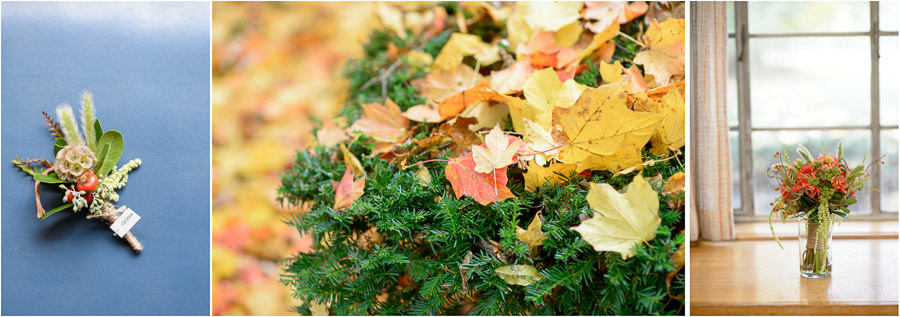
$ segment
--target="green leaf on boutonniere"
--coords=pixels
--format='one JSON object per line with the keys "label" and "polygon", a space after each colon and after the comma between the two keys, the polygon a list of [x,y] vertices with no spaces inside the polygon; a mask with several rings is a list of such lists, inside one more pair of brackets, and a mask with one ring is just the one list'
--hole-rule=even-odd
{"label": "green leaf on boutonniere", "polygon": [[98,142],[99,155],[97,156],[98,164],[95,170],[97,177],[105,177],[114,167],[120,158],[123,151],[124,143],[121,133],[115,130],[110,130],[103,133],[103,134]]}
{"label": "green leaf on boutonniere", "polygon": [[94,128],[97,142],[99,145],[99,142],[103,133],[102,127],[100,123],[99,119],[95,119],[94,124]]}
{"label": "green leaf on boutonniere", "polygon": [[68,181],[62,180],[57,177],[56,173],[51,172],[47,175],[39,174],[35,174],[33,178],[37,181],[50,184],[66,183],[70,183]]}
{"label": "green leaf on boutonniere", "polygon": [[59,138],[61,139],[57,139],[56,143],[54,145],[54,156],[68,144],[63,138]]}
{"label": "green leaf on boutonniere", "polygon": [[73,204],[71,203],[67,203],[51,210],[46,212],[41,218],[41,220],[43,220],[55,213],[65,209],[73,206]]}

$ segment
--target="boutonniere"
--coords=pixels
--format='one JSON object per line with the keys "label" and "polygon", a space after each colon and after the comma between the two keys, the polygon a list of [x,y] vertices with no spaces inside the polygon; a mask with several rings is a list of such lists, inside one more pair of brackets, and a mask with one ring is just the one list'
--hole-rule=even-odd
{"label": "boutonniere", "polygon": [[[96,117],[93,97],[88,91],[82,94],[80,121],[77,120],[72,108],[67,102],[56,107],[56,120],[43,111],[44,118],[55,141],[53,146],[54,160],[14,158],[13,163],[23,171],[33,177],[37,215],[42,220],[58,212],[69,209],[76,213],[83,212],[87,214],[87,218],[99,220],[109,224],[116,235],[126,240],[136,253],[142,252],[143,246],[129,230],[140,217],[125,206],[115,206],[119,199],[117,191],[124,187],[128,180],[128,173],[142,164],[141,159],[133,159],[120,167],[116,167],[123,152],[124,144],[122,133],[115,130],[104,131],[99,121]],[[39,188],[40,183],[55,184],[63,194],[62,205],[47,211],[42,206]]]}

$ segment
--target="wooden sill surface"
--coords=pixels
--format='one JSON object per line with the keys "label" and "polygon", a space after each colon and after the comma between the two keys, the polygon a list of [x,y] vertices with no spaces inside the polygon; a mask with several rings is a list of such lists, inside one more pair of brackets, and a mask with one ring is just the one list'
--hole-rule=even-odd
{"label": "wooden sill surface", "polygon": [[833,245],[833,271],[830,277],[818,279],[802,278],[799,273],[798,243],[795,239],[782,239],[783,250],[772,240],[750,240],[727,242],[715,242],[701,241],[690,249],[690,315],[898,315],[898,239],[835,239]]}
{"label": "wooden sill surface", "polygon": [[[834,237],[837,239],[898,239],[898,222],[894,220],[886,221],[861,221],[846,220],[834,224]],[[774,240],[771,229],[768,222],[746,222],[735,224],[735,235],[737,240]],[[798,232],[798,224],[796,219],[790,219],[784,224],[779,221],[773,221],[772,226],[780,239],[796,239]]]}

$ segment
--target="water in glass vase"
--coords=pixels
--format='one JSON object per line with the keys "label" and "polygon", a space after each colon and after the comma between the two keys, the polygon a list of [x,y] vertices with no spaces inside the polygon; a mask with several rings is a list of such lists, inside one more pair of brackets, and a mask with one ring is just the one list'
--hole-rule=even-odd
{"label": "water in glass vase", "polygon": [[829,276],[831,274],[832,258],[831,250],[834,215],[829,215],[826,217],[815,217],[818,219],[809,219],[802,217],[798,217],[799,231],[800,271],[802,276],[810,278],[820,278]]}

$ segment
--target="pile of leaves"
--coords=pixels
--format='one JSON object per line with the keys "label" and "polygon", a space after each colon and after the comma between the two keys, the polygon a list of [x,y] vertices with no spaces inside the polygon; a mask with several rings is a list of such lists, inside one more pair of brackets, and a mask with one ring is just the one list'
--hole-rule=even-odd
{"label": "pile of leaves", "polygon": [[305,209],[287,222],[314,239],[312,250],[286,261],[283,280],[304,303],[294,309],[300,313],[348,315],[449,314],[505,315],[612,314],[677,314],[683,312],[684,218],[683,166],[684,128],[684,34],[683,3],[585,3],[579,2],[523,3],[498,8],[489,3],[381,4],[377,11],[386,29],[372,34],[364,58],[350,61],[345,72],[352,89],[340,117],[322,122],[316,132],[318,147],[297,153],[295,165],[284,173],[279,194],[281,201]]}

